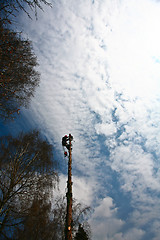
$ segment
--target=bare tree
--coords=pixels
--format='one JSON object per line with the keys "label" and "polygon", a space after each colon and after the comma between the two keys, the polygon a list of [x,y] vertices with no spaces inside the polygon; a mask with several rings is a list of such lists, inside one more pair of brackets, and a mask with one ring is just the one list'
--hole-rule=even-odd
{"label": "bare tree", "polygon": [[33,11],[36,17],[37,17],[37,10],[38,8],[42,10],[43,10],[43,6],[42,5],[44,4],[49,6],[52,7],[52,4],[49,2],[45,0],[1,0],[0,3],[0,11],[1,19],[3,22],[4,23],[8,22],[11,23],[11,17],[15,17],[17,12],[22,11],[26,13],[30,19],[31,17],[29,10]]}
{"label": "bare tree", "polygon": [[23,106],[27,107],[32,96],[34,95],[35,87],[39,85],[39,73],[34,69],[38,64],[37,59],[33,52],[32,46],[30,41],[22,39],[21,35],[4,27],[4,26],[0,21],[0,32],[1,30],[0,39],[0,115],[1,119],[12,118],[15,113],[19,113],[20,107]]}
{"label": "bare tree", "polygon": [[57,174],[55,173],[51,147],[47,142],[42,140],[37,132],[32,132],[32,133],[24,135],[19,136],[19,138],[6,137],[2,137],[1,139],[0,168],[0,235],[1,239],[6,239],[10,236],[8,234],[15,231],[15,229],[22,225],[24,221],[28,215],[33,204],[35,200],[40,201],[48,201],[51,197],[51,190],[55,184],[58,180]]}

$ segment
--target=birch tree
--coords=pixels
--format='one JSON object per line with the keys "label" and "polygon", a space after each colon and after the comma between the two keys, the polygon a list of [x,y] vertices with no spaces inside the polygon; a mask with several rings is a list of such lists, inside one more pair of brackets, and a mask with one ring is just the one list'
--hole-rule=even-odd
{"label": "birch tree", "polygon": [[52,189],[58,181],[57,173],[56,175],[54,168],[54,164],[52,156],[52,147],[45,141],[41,139],[38,132],[33,132],[28,134],[19,136],[19,138],[6,137],[2,137],[0,140],[1,145],[0,162],[0,238],[5,239],[9,237],[8,233],[13,233],[16,229],[23,225],[24,221],[28,215],[32,205],[35,200],[40,201],[48,201],[51,197]]}

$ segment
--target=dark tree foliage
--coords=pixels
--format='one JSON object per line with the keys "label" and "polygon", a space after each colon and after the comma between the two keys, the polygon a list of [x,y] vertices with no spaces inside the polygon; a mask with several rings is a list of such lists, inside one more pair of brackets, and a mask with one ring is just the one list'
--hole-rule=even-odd
{"label": "dark tree foliage", "polygon": [[[34,11],[36,18],[37,16],[37,8],[43,10],[42,4],[43,4],[47,5],[51,7],[52,5],[48,1],[44,0],[1,0],[0,3],[0,11],[1,19],[3,22],[4,23],[9,22],[10,24],[11,18],[12,16],[16,16],[16,13],[20,11],[23,11],[31,18],[29,11],[29,10],[33,11]],[[29,6],[29,9],[28,8]]]}
{"label": "dark tree foliage", "polygon": [[[51,206],[51,201],[49,202],[43,200],[39,200],[35,199],[29,211],[29,213],[24,220],[23,224],[19,227],[16,230],[14,236],[14,240],[29,240],[27,239],[36,240],[34,239],[41,240],[61,240],[65,239],[64,232],[65,219],[66,211],[66,207],[65,198],[63,197],[59,197],[54,201],[52,201],[53,206]],[[77,216],[81,215],[81,217],[87,216],[89,209],[88,210],[80,204],[77,204],[74,200],[73,214],[74,218],[73,219],[74,230],[73,231],[73,235],[78,234],[79,234],[78,225],[79,227],[79,222],[76,222]],[[91,233],[89,224],[85,222],[81,225],[80,225],[88,238],[84,238],[85,239],[90,240]],[[81,240],[83,240],[83,238],[82,237]]]}
{"label": "dark tree foliage", "polygon": [[51,189],[54,187],[58,180],[57,176],[54,169],[54,165],[52,151],[52,147],[46,141],[42,140],[38,132],[36,131],[26,134],[21,134],[18,138],[8,137],[1,137],[0,140],[0,239],[7,239],[12,232],[12,235],[14,231],[21,226],[23,226],[24,222],[31,213],[35,202],[36,201],[38,205],[41,202],[48,202],[51,196]]}
{"label": "dark tree foliage", "polygon": [[78,232],[77,232],[75,237],[74,240],[89,240],[89,236],[88,235],[84,229],[82,225],[79,225]]}
{"label": "dark tree foliage", "polygon": [[[31,214],[28,214],[24,220],[23,224],[15,231],[14,238],[16,240],[21,240],[21,239],[25,240],[29,239],[33,240],[37,239],[39,240],[43,239],[48,240],[61,240],[65,239],[64,232],[65,225],[66,209],[66,204],[65,197],[59,197],[56,199],[52,200],[52,205],[54,206],[51,206],[51,202],[42,201],[34,200],[29,212]],[[79,222],[83,223],[83,228],[87,235],[89,240],[89,236],[91,236],[90,226],[89,225],[86,221],[84,223],[84,218],[87,217],[90,208],[82,206],[79,202],[78,204],[74,199],[73,210],[73,235],[75,235],[78,230]]]}
{"label": "dark tree foliage", "polygon": [[28,106],[30,99],[33,95],[36,87],[39,83],[39,75],[35,68],[37,65],[37,59],[33,52],[32,45],[31,47],[31,42],[27,40],[23,40],[19,34],[10,30],[5,28],[4,25],[0,23],[0,33],[1,31],[0,38],[0,117],[3,119],[12,118],[15,113],[19,111],[20,106]]}
{"label": "dark tree foliage", "polygon": [[22,225],[17,228],[14,234],[14,239],[17,240],[37,240],[54,240],[53,235],[53,223],[50,216],[52,211],[51,208],[51,203],[49,202],[47,202],[42,199],[38,200],[39,199],[34,199],[33,203],[28,212],[28,214],[24,220]]}

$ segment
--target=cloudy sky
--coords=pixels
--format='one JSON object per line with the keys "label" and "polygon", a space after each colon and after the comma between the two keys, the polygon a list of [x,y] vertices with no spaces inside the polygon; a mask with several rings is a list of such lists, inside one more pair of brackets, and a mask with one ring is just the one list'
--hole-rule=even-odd
{"label": "cloudy sky", "polygon": [[19,128],[29,128],[30,125],[39,127],[44,135],[53,145],[59,162],[61,178],[61,190],[65,192],[66,184],[67,160],[63,158],[63,153],[61,145],[61,136],[70,133],[74,136],[73,151],[73,177],[74,197],[80,201],[93,207],[94,211],[89,220],[92,228],[93,240],[160,240],[160,234],[160,1],[153,0],[53,0],[53,8],[44,7],[45,12],[38,12],[38,21],[29,19],[24,15],[20,15],[19,26],[28,38],[32,40],[35,52],[38,57],[41,83],[31,104],[30,109],[23,111],[21,120],[15,124],[17,128],[9,127],[12,132]]}

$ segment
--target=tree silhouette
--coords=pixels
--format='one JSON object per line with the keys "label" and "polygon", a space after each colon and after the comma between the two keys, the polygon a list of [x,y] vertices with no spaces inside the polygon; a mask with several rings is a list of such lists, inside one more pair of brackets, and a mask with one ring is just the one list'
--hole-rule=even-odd
{"label": "tree silhouette", "polygon": [[16,230],[14,234],[14,239],[17,240],[22,240],[20,239],[26,240],[30,239],[31,240],[53,240],[53,224],[51,218],[51,211],[52,213],[51,206],[51,202],[49,202],[43,199],[38,200],[36,197],[33,202],[29,210],[27,215],[24,219],[23,224],[19,226]]}
{"label": "tree silhouette", "polygon": [[78,232],[77,232],[75,237],[74,240],[89,240],[89,236],[88,235],[81,224],[79,224]]}
{"label": "tree silhouette", "polygon": [[22,39],[21,35],[15,32],[4,27],[1,21],[0,23],[0,32],[1,30],[0,39],[0,115],[1,119],[12,118],[14,114],[19,112],[20,107],[23,106],[27,107],[29,103],[31,97],[33,96],[35,88],[39,83],[39,75],[35,68],[38,64],[37,63],[37,59],[33,52],[32,46],[30,41]]}
{"label": "tree silhouette", "polygon": [[51,190],[56,183],[58,179],[57,175],[54,170],[54,165],[52,157],[52,147],[46,141],[42,140],[38,132],[34,131],[25,135],[21,134],[18,138],[8,137],[2,137],[0,140],[0,207],[0,238],[4,239],[10,236],[8,234],[15,232],[13,231],[23,225],[24,221],[30,214],[35,202],[39,203],[42,201],[46,202],[50,199],[51,195]]}
{"label": "tree silhouette", "polygon": [[25,12],[28,16],[30,18],[31,18],[31,14],[30,16],[29,10],[33,11],[36,17],[37,17],[37,8],[43,10],[42,4],[43,4],[47,5],[51,7],[52,5],[48,1],[44,0],[1,0],[0,3],[0,9],[1,19],[3,22],[4,23],[9,22],[10,24],[11,18],[11,17],[15,17],[17,12],[21,11]]}

